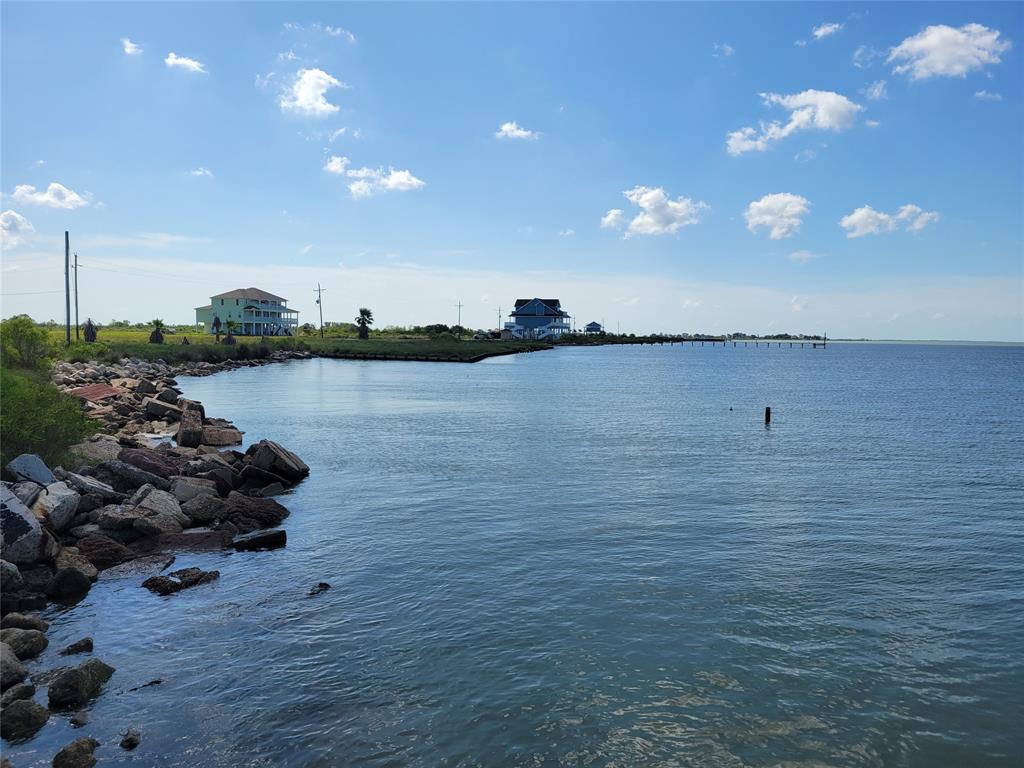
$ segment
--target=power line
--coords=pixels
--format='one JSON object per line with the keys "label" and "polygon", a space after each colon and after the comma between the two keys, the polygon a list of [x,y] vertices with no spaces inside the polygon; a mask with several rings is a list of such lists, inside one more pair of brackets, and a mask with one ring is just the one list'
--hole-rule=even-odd
{"label": "power line", "polygon": [[18,292],[6,293],[0,294],[0,296],[15,296],[32,295],[53,294],[64,293],[64,290],[56,290],[52,291],[40,291],[22,292]]}

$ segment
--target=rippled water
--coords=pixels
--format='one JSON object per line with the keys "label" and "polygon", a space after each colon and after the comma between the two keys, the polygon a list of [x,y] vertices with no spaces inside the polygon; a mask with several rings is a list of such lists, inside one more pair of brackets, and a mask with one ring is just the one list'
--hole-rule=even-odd
{"label": "rippled water", "polygon": [[[17,766],[46,765],[58,747],[81,734],[101,739],[101,760],[157,766],[769,766],[1021,766],[1024,755],[1024,347],[835,344],[824,350],[664,347],[570,349],[493,359],[476,365],[312,360],[181,381],[187,394],[257,437],[276,438],[310,463],[312,476],[288,496],[288,549],[266,553],[181,555],[178,564],[221,569],[219,582],[160,599],[130,581],[102,582],[75,608],[54,616],[44,667],[59,663],[54,650],[86,633],[95,635],[97,654],[119,669],[82,730],[56,716],[33,742],[6,751]],[[116,747],[116,732],[130,725],[142,730],[142,745],[131,757]],[[305,594],[319,580],[334,586],[315,598]],[[770,429],[761,422],[765,405],[774,408]],[[162,685],[125,691],[155,677]]]}

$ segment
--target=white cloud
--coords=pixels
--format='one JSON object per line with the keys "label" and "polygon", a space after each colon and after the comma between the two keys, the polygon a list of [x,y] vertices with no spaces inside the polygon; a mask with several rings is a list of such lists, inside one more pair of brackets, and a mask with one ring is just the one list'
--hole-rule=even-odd
{"label": "white cloud", "polygon": [[[672,200],[663,188],[655,188],[638,186],[622,193],[630,202],[641,210],[629,223],[626,229],[625,239],[636,235],[661,235],[674,233],[683,227],[698,223],[702,214],[710,208],[706,203],[683,197]],[[602,227],[608,228],[619,227],[623,222],[623,211],[614,208],[606,214],[602,221]]]}
{"label": "white cloud", "polygon": [[559,231],[559,236],[564,237],[570,237],[576,234],[574,229],[570,228],[566,228]]}
{"label": "white cloud", "polygon": [[337,139],[345,135],[348,131],[348,127],[342,127],[331,132],[328,137],[328,141],[332,143]]}
{"label": "white cloud", "polygon": [[798,47],[806,47],[808,41],[801,39],[799,40],[794,41],[794,45]]}
{"label": "white cloud", "polygon": [[350,43],[356,43],[357,41],[355,35],[348,30],[340,27],[334,27],[326,24],[323,29],[326,34],[333,37],[342,37]]}
{"label": "white cloud", "polygon": [[812,33],[815,38],[819,40],[832,35],[840,31],[844,26],[840,23],[825,23],[813,29]]}
{"label": "white cloud", "polygon": [[883,80],[879,80],[868,85],[861,91],[867,99],[873,101],[882,100],[887,98],[887,81]]}
{"label": "white cloud", "polygon": [[197,177],[207,177],[212,178],[214,175],[212,171],[204,166],[201,166],[196,168],[189,171],[189,175]]}
{"label": "white cloud", "polygon": [[854,52],[852,58],[853,66],[864,69],[873,66],[874,60],[885,54],[869,45],[861,45]]}
{"label": "white cloud", "polygon": [[601,219],[601,228],[605,228],[616,229],[621,227],[624,222],[624,211],[621,209],[610,209]]}
{"label": "white cloud", "polygon": [[143,52],[143,48],[126,37],[120,40],[123,48],[123,52],[128,55],[139,55]]}
{"label": "white cloud", "polygon": [[870,128],[875,128],[881,126],[881,121],[869,119],[865,121],[865,125]]}
{"label": "white cloud", "polygon": [[292,49],[287,51],[278,53],[276,58],[280,61],[295,61],[298,57]]}
{"label": "white cloud", "polygon": [[1000,93],[990,92],[986,90],[979,90],[981,91],[976,91],[974,95],[976,99],[986,101],[1002,101],[1003,97]]}
{"label": "white cloud", "polygon": [[302,247],[299,251],[299,255],[303,256],[308,254],[314,247],[311,243]]}
{"label": "white cloud", "polygon": [[715,43],[713,47],[713,57],[730,57],[735,54],[735,49],[733,46],[726,43],[721,44]]}
{"label": "white cloud", "polygon": [[515,121],[503,123],[495,133],[495,137],[501,139],[515,139],[536,140],[542,135],[538,132],[526,129],[518,125]]}
{"label": "white cloud", "polygon": [[0,243],[4,249],[14,248],[21,244],[26,236],[34,232],[34,227],[28,219],[13,210],[7,210],[0,214]]}
{"label": "white cloud", "polygon": [[807,148],[798,152],[794,156],[794,160],[801,162],[808,162],[814,159],[817,155],[817,151],[811,148]]}
{"label": "white cloud", "polygon": [[807,297],[801,296],[793,296],[790,301],[790,307],[793,312],[802,312],[807,306]]}
{"label": "white cloud", "polygon": [[878,211],[868,205],[862,206],[840,220],[840,226],[847,231],[847,238],[856,238],[871,234],[881,234],[894,231],[901,223],[905,224],[905,231],[916,232],[921,230],[930,223],[938,221],[940,217],[937,211],[927,212],[915,204],[908,204],[900,207],[894,215]]}
{"label": "white cloud", "polygon": [[343,175],[350,162],[349,158],[341,156],[330,156],[322,169],[328,172],[339,175]]}
{"label": "white cloud", "polygon": [[909,74],[913,81],[936,76],[965,77],[968,72],[982,69],[987,65],[1001,63],[1000,55],[1010,49],[1011,45],[1009,41],[1000,40],[1000,32],[975,23],[956,28],[945,25],[934,25],[928,27],[918,34],[907,38],[890,50],[887,63],[895,63],[893,72]]}
{"label": "white cloud", "polygon": [[799,231],[803,217],[809,211],[810,202],[802,196],[790,193],[776,193],[766,195],[760,199],[749,204],[745,212],[745,217],[748,229],[754,234],[761,228],[770,229],[769,238],[775,240],[791,236]]}
{"label": "white cloud", "polygon": [[279,103],[282,111],[289,111],[308,116],[322,117],[339,111],[339,107],[327,101],[325,93],[332,88],[346,88],[346,85],[321,69],[316,68],[308,69],[304,68],[299,70],[291,86],[282,93]]}
{"label": "white cloud", "polygon": [[51,182],[45,192],[39,191],[32,185],[17,185],[12,196],[15,201],[24,204],[41,205],[54,208],[73,209],[88,205],[88,195],[80,195],[59,183]]}
{"label": "white cloud", "polygon": [[788,123],[784,125],[777,121],[766,124],[762,122],[758,129],[747,127],[727,134],[726,148],[730,155],[736,156],[751,151],[765,151],[771,143],[799,131],[812,129],[839,132],[851,127],[862,108],[842,95],[834,92],[810,89],[797,94],[785,95],[766,93],[759,94],[765,106],[779,105],[790,112]]}
{"label": "white cloud", "polygon": [[819,258],[819,255],[807,250],[799,250],[789,254],[788,258],[792,261],[802,264],[814,259]]}
{"label": "white cloud", "polygon": [[255,85],[259,88],[265,88],[276,78],[276,72],[272,71],[264,75],[257,73],[255,77]]}
{"label": "white cloud", "polygon": [[178,68],[195,73],[206,73],[207,71],[202,63],[194,59],[180,56],[171,51],[164,60],[166,66],[172,68]]}

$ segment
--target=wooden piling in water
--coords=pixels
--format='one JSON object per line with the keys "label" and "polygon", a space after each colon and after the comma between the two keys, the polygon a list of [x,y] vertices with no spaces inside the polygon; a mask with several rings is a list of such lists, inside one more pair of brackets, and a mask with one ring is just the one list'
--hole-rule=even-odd
{"label": "wooden piling in water", "polygon": [[767,426],[771,421],[771,407],[765,407],[764,418],[764,422]]}

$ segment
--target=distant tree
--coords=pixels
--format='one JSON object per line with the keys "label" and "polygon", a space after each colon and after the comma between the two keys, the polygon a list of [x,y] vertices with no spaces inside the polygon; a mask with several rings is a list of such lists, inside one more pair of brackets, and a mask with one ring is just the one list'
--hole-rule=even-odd
{"label": "distant tree", "polygon": [[238,329],[238,322],[229,318],[224,324],[227,330],[227,334],[224,338],[222,343],[228,345],[232,345],[236,344],[236,340],[234,336],[234,331]]}
{"label": "distant tree", "polygon": [[94,343],[97,339],[97,327],[89,317],[84,327],[84,335],[86,343]]}
{"label": "distant tree", "polygon": [[154,328],[149,337],[149,343],[154,344],[164,344],[164,336],[162,331],[165,327],[165,323],[160,319],[153,319],[149,324]]}
{"label": "distant tree", "polygon": [[369,327],[373,324],[374,320],[373,315],[371,310],[367,308],[359,308],[359,314],[355,319],[355,323],[358,328],[358,338],[363,339],[368,339],[369,335]]}
{"label": "distant tree", "polygon": [[304,323],[299,329],[300,333],[304,336],[313,336],[316,332],[316,327],[309,323]]}
{"label": "distant tree", "polygon": [[0,322],[0,344],[4,360],[14,365],[26,368],[34,368],[40,365],[46,356],[49,335],[46,329],[37,325],[28,315],[21,314]]}

